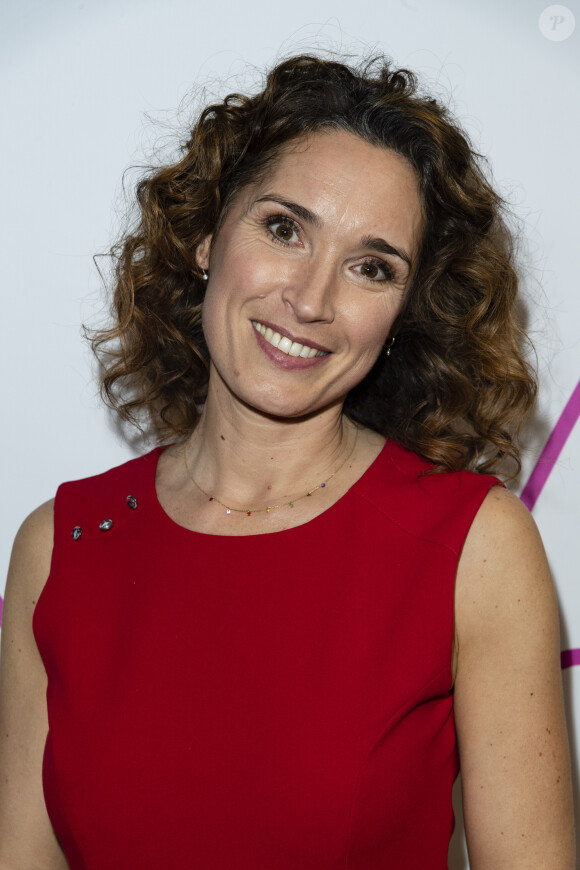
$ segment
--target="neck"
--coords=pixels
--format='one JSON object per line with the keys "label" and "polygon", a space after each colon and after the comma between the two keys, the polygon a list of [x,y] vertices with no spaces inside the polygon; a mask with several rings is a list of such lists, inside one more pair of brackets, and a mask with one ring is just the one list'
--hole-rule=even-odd
{"label": "neck", "polygon": [[269,417],[238,403],[233,404],[210,391],[200,422],[185,447],[190,473],[200,488],[236,508],[265,505],[285,498],[300,497],[332,476],[351,453],[356,433],[354,425],[342,416],[342,403],[303,418],[289,420]]}

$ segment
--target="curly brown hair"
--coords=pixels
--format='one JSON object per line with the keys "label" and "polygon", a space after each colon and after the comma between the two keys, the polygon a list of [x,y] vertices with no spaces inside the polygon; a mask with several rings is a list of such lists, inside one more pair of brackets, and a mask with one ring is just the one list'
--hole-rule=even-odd
{"label": "curly brown hair", "polygon": [[235,196],[246,186],[261,180],[288,142],[315,132],[342,130],[402,155],[417,173],[426,223],[418,264],[397,329],[396,353],[382,354],[369,374],[347,397],[344,411],[351,419],[403,444],[441,469],[491,471],[507,456],[520,466],[516,435],[535,398],[536,381],[522,349],[527,341],[513,314],[518,282],[514,266],[513,241],[504,216],[504,203],[486,179],[481,160],[447,109],[419,91],[415,75],[379,57],[356,66],[304,54],[281,62],[268,74],[263,91],[253,97],[234,93],[202,111],[177,163],[151,172],[138,183],[139,224],[111,250],[114,260],[113,327],[93,333],[92,342],[103,367],[102,391],[106,401],[126,420],[139,423],[146,419],[160,441],[187,435],[197,423],[208,384],[209,359],[200,321],[205,285],[195,259],[196,248],[205,236],[216,232]]}

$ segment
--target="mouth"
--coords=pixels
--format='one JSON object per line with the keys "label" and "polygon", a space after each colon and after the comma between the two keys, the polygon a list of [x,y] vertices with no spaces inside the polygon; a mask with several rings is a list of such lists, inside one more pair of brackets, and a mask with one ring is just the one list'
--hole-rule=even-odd
{"label": "mouth", "polygon": [[285,354],[292,357],[299,357],[303,359],[310,359],[328,355],[328,351],[296,341],[289,337],[257,321],[252,320],[252,325],[263,337],[270,345]]}

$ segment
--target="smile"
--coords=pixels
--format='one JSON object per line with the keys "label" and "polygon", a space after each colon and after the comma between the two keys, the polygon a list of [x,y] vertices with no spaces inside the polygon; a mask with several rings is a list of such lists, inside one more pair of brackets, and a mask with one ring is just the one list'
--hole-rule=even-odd
{"label": "smile", "polygon": [[264,338],[273,347],[286,354],[293,357],[300,357],[304,359],[309,359],[327,355],[327,352],[295,341],[273,330],[257,321],[252,321],[253,326]]}

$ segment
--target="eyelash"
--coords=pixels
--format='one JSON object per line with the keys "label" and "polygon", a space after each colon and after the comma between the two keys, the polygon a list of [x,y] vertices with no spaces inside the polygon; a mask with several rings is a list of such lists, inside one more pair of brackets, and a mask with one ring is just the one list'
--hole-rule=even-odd
{"label": "eyelash", "polygon": [[377,258],[367,258],[359,265],[362,267],[366,265],[376,265],[383,273],[384,277],[381,279],[373,279],[363,275],[360,273],[362,278],[371,282],[372,283],[391,282],[395,280],[395,274],[392,268],[385,262]]}
{"label": "eyelash", "polygon": [[[299,236],[300,226],[292,219],[285,215],[280,214],[266,217],[262,222],[272,239],[277,243],[283,246],[287,247],[293,243],[286,242],[275,235],[271,228],[277,224],[283,224],[291,228]],[[391,266],[381,259],[374,257],[368,257],[360,264],[360,268],[366,265],[376,265],[383,273],[384,277],[378,280],[366,277],[360,273],[362,278],[372,283],[376,283],[391,282],[395,280],[395,273]]]}
{"label": "eyelash", "polygon": [[284,215],[273,215],[264,219],[263,223],[274,241],[284,246],[288,246],[291,242],[286,242],[275,235],[272,228],[277,224],[282,224],[292,228],[295,233],[299,235],[300,227],[294,220]]}

